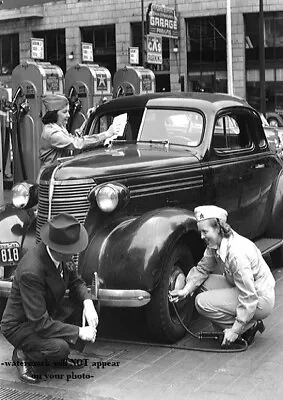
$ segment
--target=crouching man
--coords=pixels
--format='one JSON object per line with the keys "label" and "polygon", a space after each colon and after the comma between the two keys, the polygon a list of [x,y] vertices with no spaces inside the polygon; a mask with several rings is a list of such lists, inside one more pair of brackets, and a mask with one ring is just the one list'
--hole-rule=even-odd
{"label": "crouching man", "polygon": [[[80,345],[80,340],[94,342],[96,337],[96,329],[98,322],[98,317],[84,281],[79,277],[72,259],[73,255],[84,250],[88,243],[88,236],[84,226],[72,216],[68,214],[59,214],[52,219],[43,226],[40,233],[42,241],[24,255],[16,270],[10,295],[3,316],[1,325],[2,333],[14,347],[12,359],[18,370],[20,379],[27,383],[38,383],[39,380],[35,365],[48,365],[52,367],[59,364],[66,368],[76,368],[75,364],[68,356],[70,352],[70,346]],[[81,327],[83,313],[88,326]],[[69,298],[64,297],[67,289],[69,289]]]}

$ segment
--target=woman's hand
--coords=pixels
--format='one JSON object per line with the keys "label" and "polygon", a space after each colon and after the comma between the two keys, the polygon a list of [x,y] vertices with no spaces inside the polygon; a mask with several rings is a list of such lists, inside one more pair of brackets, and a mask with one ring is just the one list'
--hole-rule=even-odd
{"label": "woman's hand", "polygon": [[225,329],[224,332],[224,337],[221,345],[223,346],[225,345],[229,345],[235,341],[238,337],[238,333],[237,333],[231,328],[229,329]]}
{"label": "woman's hand", "polygon": [[190,291],[190,289],[185,286],[184,288],[180,289],[175,289],[171,291],[169,291],[169,301],[175,303],[186,298],[190,293],[191,297],[193,294],[194,293]]}

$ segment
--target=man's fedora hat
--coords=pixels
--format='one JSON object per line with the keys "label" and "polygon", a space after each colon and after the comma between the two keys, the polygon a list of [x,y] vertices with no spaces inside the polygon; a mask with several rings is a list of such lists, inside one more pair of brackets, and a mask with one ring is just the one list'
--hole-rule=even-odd
{"label": "man's fedora hat", "polygon": [[78,253],[84,250],[88,243],[88,235],[86,230],[84,227],[76,218],[69,214],[61,213],[54,217],[48,222],[43,225],[41,229],[40,234],[43,243],[53,250],[65,254],[73,254]]}

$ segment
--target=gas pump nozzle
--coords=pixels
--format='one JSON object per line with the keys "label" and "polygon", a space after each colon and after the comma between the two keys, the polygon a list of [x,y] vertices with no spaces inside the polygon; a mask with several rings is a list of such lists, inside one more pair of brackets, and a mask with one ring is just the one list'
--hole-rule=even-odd
{"label": "gas pump nozzle", "polygon": [[24,102],[21,103],[19,107],[19,111],[20,115],[24,115],[28,113],[29,112],[31,108],[27,100],[25,98]]}

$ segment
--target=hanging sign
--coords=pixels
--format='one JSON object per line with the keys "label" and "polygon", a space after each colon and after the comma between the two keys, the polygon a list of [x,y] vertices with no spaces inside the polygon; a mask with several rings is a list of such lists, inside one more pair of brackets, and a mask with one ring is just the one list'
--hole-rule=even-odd
{"label": "hanging sign", "polygon": [[147,18],[148,34],[158,34],[164,37],[167,37],[177,39],[179,38],[179,34],[178,19],[176,13],[174,9],[150,3],[148,9],[147,14]]}
{"label": "hanging sign", "polygon": [[30,47],[31,58],[34,59],[44,60],[44,39],[40,38],[31,38],[31,49]]}
{"label": "hanging sign", "polygon": [[129,47],[128,49],[128,53],[129,61],[130,65],[138,65],[139,63],[139,48],[137,47]]}
{"label": "hanging sign", "polygon": [[147,63],[154,64],[162,64],[163,60],[162,59],[162,38],[161,36],[153,35],[147,35]]}
{"label": "hanging sign", "polygon": [[93,54],[93,44],[91,43],[87,43],[83,42],[81,43],[82,53],[82,61],[85,62],[93,62],[94,59]]}

